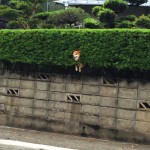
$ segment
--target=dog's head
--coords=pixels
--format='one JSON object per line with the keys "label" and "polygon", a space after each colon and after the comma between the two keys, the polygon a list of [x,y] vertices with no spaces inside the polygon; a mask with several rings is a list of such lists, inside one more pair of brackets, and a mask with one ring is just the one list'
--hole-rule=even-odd
{"label": "dog's head", "polygon": [[80,59],[80,51],[78,50],[74,50],[73,55],[74,60],[77,61]]}

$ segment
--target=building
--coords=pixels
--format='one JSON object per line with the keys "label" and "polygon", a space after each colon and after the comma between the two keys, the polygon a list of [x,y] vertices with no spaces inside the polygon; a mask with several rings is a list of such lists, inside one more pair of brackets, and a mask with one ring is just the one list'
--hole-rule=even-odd
{"label": "building", "polygon": [[[65,6],[67,8],[69,6],[79,7],[85,10],[86,12],[91,14],[92,8],[95,6],[100,6],[106,1],[104,0],[56,0],[55,2],[59,4],[61,4]],[[139,16],[143,14],[146,15],[150,14],[150,0],[148,0],[148,2],[144,4],[143,4],[140,6],[129,6],[123,13],[119,14],[119,17],[122,17],[128,15],[132,15],[130,14],[134,15]]]}

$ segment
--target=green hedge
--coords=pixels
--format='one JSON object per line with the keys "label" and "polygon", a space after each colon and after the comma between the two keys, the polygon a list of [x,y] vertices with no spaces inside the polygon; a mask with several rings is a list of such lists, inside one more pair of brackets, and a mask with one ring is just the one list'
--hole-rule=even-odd
{"label": "green hedge", "polygon": [[16,62],[31,64],[44,64],[52,66],[56,66],[67,67],[75,65],[73,59],[71,56],[74,49],[81,49],[81,61],[89,66],[93,68],[112,68],[119,69],[142,70],[150,70],[150,41],[149,43],[150,35],[150,30],[142,29],[108,29],[92,29],[94,30],[86,29],[56,29],[46,30],[41,29],[37,30],[0,30],[0,60],[4,60],[9,61],[13,63],[18,63]]}

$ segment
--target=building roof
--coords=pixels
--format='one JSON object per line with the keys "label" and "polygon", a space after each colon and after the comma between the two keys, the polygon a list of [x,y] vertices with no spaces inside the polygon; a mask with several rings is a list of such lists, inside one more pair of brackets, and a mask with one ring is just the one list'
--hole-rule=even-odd
{"label": "building roof", "polygon": [[[55,0],[56,3],[62,4],[67,7],[67,6],[74,5],[101,5],[106,1],[104,0]],[[148,0],[148,2],[141,5],[142,6],[148,6],[149,8],[150,4],[150,0]]]}

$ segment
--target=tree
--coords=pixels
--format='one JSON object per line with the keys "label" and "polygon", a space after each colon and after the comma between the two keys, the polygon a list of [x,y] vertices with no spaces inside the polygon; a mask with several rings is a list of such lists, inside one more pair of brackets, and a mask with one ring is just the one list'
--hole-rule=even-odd
{"label": "tree", "polygon": [[106,27],[110,28],[114,27],[114,22],[116,15],[114,11],[110,9],[104,8],[106,9],[104,9],[101,11],[99,11],[98,16],[98,17],[101,23],[102,22],[106,24]]}
{"label": "tree", "polygon": [[127,9],[127,2],[126,2],[123,0],[106,0],[104,4],[104,8],[108,8],[114,11],[116,14],[121,13],[125,10]]}
{"label": "tree", "polygon": [[[13,22],[13,26],[16,21],[17,25],[18,26],[25,29],[30,28],[32,28],[36,25],[32,23],[35,22],[37,22],[37,18],[35,21],[34,15],[39,12],[40,12],[40,8],[42,5],[46,0],[10,0],[8,4],[8,6],[3,5],[3,10],[0,11],[0,17],[10,19],[8,20],[13,21]],[[12,22],[10,22],[10,26],[12,23]],[[14,16],[11,14],[15,14]]]}
{"label": "tree", "polygon": [[144,3],[147,3],[149,1],[147,0],[126,0],[129,4],[130,2],[130,5],[134,6],[138,6]]}

